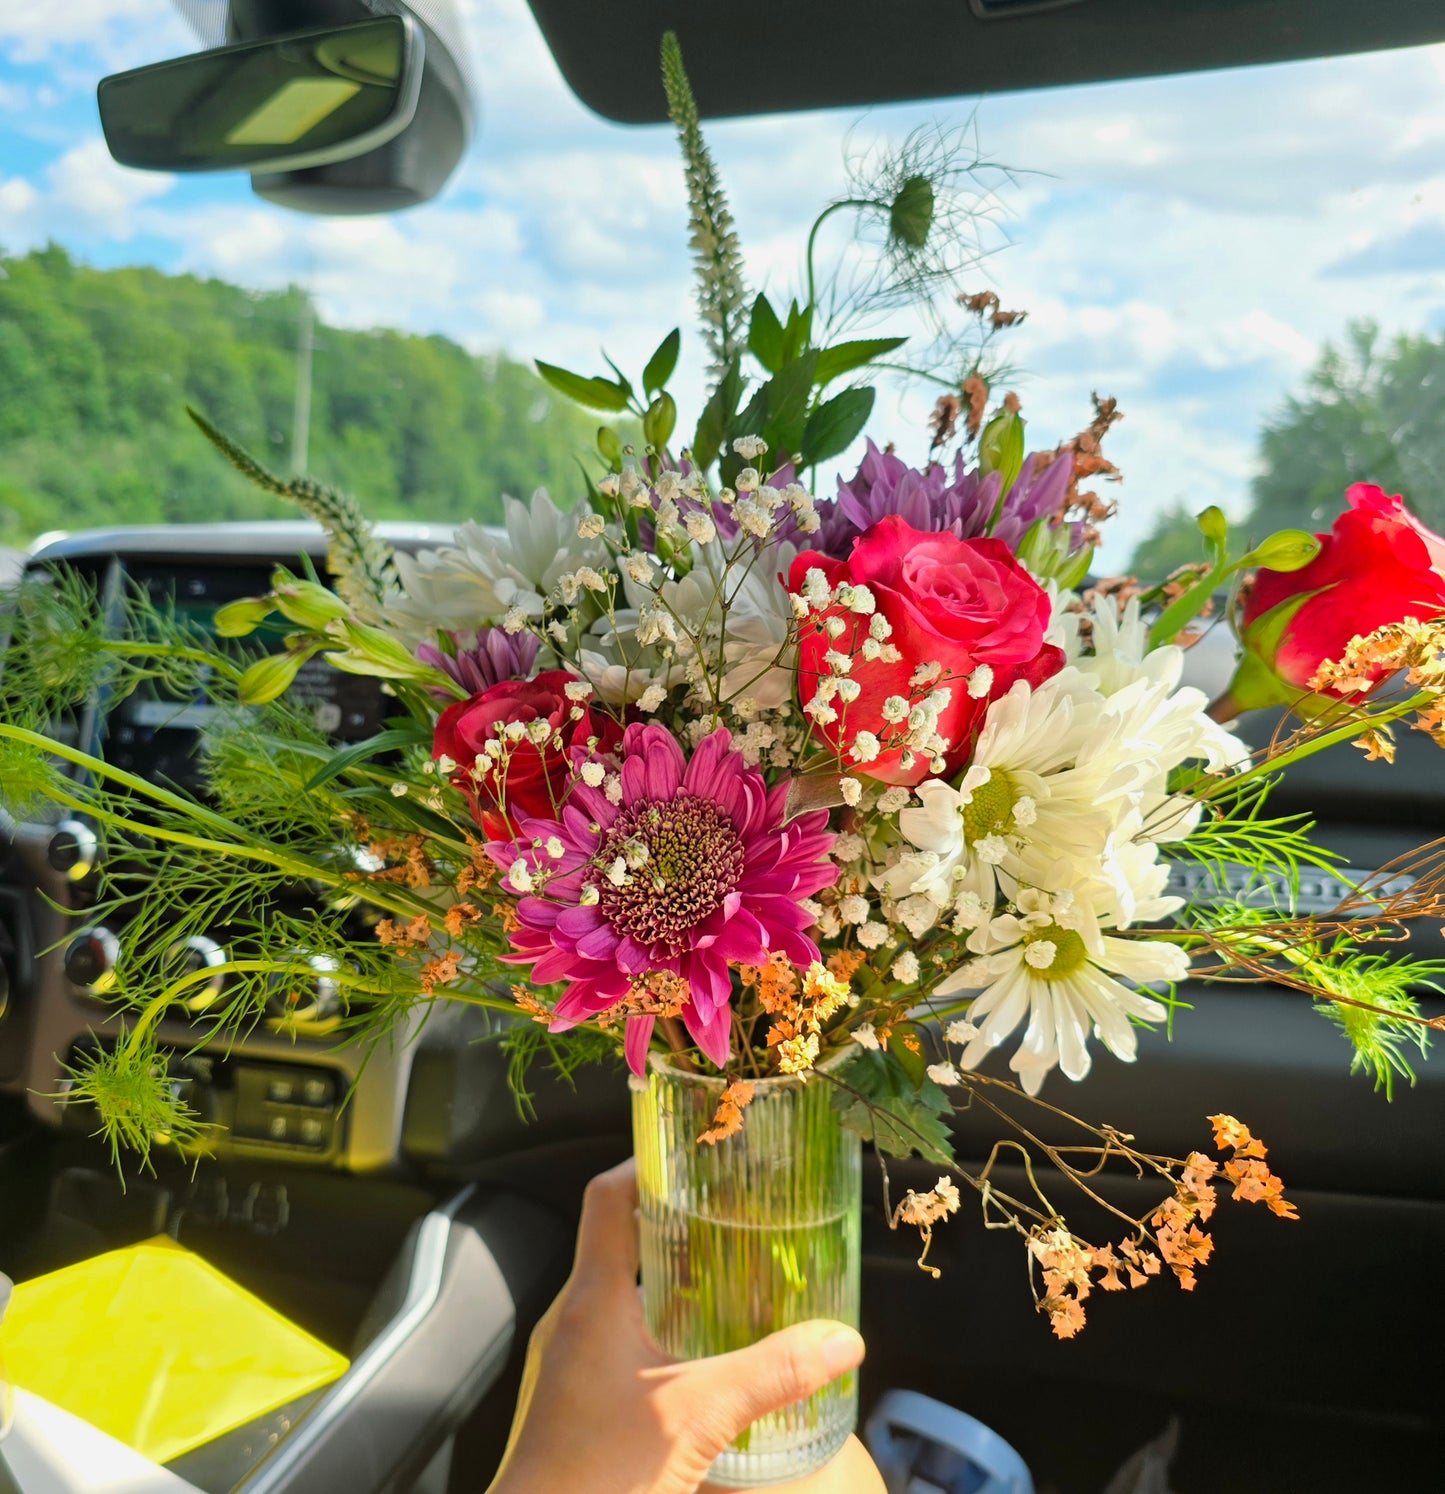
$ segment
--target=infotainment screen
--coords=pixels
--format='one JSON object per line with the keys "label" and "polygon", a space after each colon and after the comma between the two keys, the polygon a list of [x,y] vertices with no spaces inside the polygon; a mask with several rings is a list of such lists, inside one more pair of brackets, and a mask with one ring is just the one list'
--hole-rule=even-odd
{"label": "infotainment screen", "polygon": [[[198,780],[196,757],[200,735],[216,711],[200,694],[184,699],[152,684],[136,691],[105,714],[105,758],[116,766],[150,779],[194,788]],[[142,589],[157,606],[173,608],[176,614],[209,635],[216,610],[234,600],[264,594],[270,586],[271,564],[122,560],[130,584]],[[362,740],[380,730],[388,706],[377,679],[343,673],[316,658],[303,667],[292,689],[292,697],[310,705],[317,727],[339,743]],[[288,627],[282,624],[263,629],[244,642],[248,652],[267,645],[279,650]]]}

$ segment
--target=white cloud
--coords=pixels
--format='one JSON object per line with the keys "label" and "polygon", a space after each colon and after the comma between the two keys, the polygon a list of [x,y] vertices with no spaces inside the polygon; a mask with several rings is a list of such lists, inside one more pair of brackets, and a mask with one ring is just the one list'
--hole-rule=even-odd
{"label": "white cloud", "polygon": [[103,140],[97,135],[68,150],[48,170],[48,182],[52,199],[62,213],[72,214],[122,238],[128,235],[132,212],[138,205],[169,193],[177,178],[163,173],[144,172],[121,167],[112,160]]}
{"label": "white cloud", "polygon": [[20,0],[0,8],[0,52],[19,63],[45,62],[68,52],[83,52],[99,60],[107,71],[120,70],[193,49],[193,40],[169,0]]}

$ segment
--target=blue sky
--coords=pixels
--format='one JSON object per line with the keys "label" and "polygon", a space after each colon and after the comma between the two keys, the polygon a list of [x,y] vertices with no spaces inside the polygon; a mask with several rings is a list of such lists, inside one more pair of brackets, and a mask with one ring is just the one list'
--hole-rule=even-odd
{"label": "blue sky", "polygon": [[[961,124],[975,115],[982,152],[1021,173],[998,191],[986,233],[994,247],[977,280],[1031,315],[1009,346],[1034,439],[1047,446],[1084,423],[1092,388],[1116,395],[1126,414],[1111,451],[1126,475],[1106,564],[1121,564],[1161,503],[1244,505],[1262,423],[1351,316],[1371,315],[1391,331],[1441,328],[1445,315],[1445,46],[1264,69],[893,108],[723,122],[708,130],[730,189],[753,283],[784,292],[794,283],[804,234],[817,208],[844,185],[843,142],[901,137],[919,123]],[[438,202],[389,219],[305,219],[254,199],[244,176],[175,178],[124,171],[109,161],[99,134],[93,87],[101,74],[195,49],[197,43],[167,0],[65,0],[64,4],[0,6],[0,243],[13,253],[54,238],[93,264],[149,263],[264,287],[305,284],[330,320],[443,332],[478,351],[497,348],[593,371],[601,344],[625,367],[638,367],[664,331],[691,314],[682,197],[670,131],[612,126],[586,111],[563,85],[522,0],[463,0],[482,106],[478,139]],[[888,389],[875,410],[873,435],[921,459],[928,397],[917,389]],[[702,390],[695,351],[683,363],[683,410]]]}

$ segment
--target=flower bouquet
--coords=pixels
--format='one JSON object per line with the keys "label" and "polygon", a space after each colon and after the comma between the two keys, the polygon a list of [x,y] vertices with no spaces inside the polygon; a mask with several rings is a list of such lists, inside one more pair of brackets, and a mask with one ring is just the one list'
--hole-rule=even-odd
{"label": "flower bouquet", "polygon": [[[345,1005],[339,1038],[365,1040],[429,1003],[460,1000],[493,1011],[518,1076],[541,1053],[563,1066],[617,1054],[631,1071],[648,1323],[662,1347],[683,1357],[723,1351],[802,1317],[858,1318],[861,1147],[937,1164],[937,1186],[885,1201],[890,1222],[931,1234],[975,1192],[987,1225],[1017,1234],[1039,1309],[1061,1339],[1083,1327],[1087,1297],[1169,1276],[1189,1290],[1210,1254],[1216,1188],[1294,1217],[1262,1142],[1231,1115],[1211,1116],[1212,1146],[1171,1158],[1049,1104],[1048,1128],[1020,1120],[1052,1072],[1084,1080],[1096,1049],[1132,1063],[1140,1029],[1171,1022],[1184,979],[1241,977],[1291,986],[1340,1023],[1356,1058],[1386,1089],[1427,1033],[1416,995],[1443,972],[1377,940],[1444,908],[1432,849],[1317,916],[1292,905],[1299,869],[1333,865],[1300,822],[1264,812],[1277,775],[1310,752],[1351,739],[1388,758],[1392,723],[1407,719],[1445,743],[1445,544],[1380,491],[1356,487],[1332,535],[1282,532],[1241,550],[1218,509],[1200,515],[1201,563],[1166,578],[1088,582],[1099,524],[1113,509],[1085,485],[1116,476],[1100,445],[1119,411],[1106,399],[1074,439],[1029,453],[1017,398],[993,399],[992,338],[1020,316],[962,287],[959,141],[914,137],[820,215],[809,241],[805,295],[782,312],[745,290],[738,244],[673,39],[663,69],[685,159],[711,388],[689,441],[674,443],[679,332],[664,338],[636,384],[538,365],[553,388],[610,418],[574,507],[507,499],[504,531],[465,524],[447,549],[390,554],[350,499],[309,481],[274,478],[197,416],[235,464],[321,521],[331,535],[330,580],[278,571],[269,594],[222,608],[213,640],[135,598],[121,630],[64,580],[15,595],[0,728],[0,771],[12,802],[43,797],[116,841],[105,892],[128,931],[111,990],[120,1035],[75,1066],[70,1103],[90,1102],[113,1145],[204,1147],[205,1130],[166,1083],[155,1027],[205,986],[210,1043],[262,1019],[276,991],[326,972]],[[203,744],[206,794],[188,799],[46,734],[46,722],[101,681],[113,695],[154,682],[222,707]],[[856,1420],[856,1385],[850,1378],[754,1428],[718,1463],[715,1479],[740,1487],[795,1477],[831,1457]],[[857,473],[822,496],[815,475],[866,431],[882,365],[933,378],[942,387],[922,468],[870,440]],[[399,711],[377,737],[337,750],[288,689],[314,658],[383,680]],[[823,224],[846,209],[869,253],[848,297],[823,292],[812,260]],[[1188,644],[1227,621],[1241,640],[1235,683],[1217,702],[1181,681]],[[1037,1177],[1046,1164],[1084,1188],[1113,1231],[1092,1241],[1074,1232]],[[910,364],[899,336],[845,336],[848,316],[920,308],[933,343]],[[999,1140],[982,1169],[954,1160],[948,1117],[970,1103],[998,1120]],[[230,930],[226,963],[191,973],[169,962],[178,938],[219,918]],[[1253,752],[1225,726],[1242,709],[1292,707],[1300,724]],[[1114,1166],[1157,1183],[1157,1202],[1137,1217],[1109,1203],[1096,1179]],[[997,1177],[1001,1156],[1022,1156],[1030,1190],[1013,1197]]]}

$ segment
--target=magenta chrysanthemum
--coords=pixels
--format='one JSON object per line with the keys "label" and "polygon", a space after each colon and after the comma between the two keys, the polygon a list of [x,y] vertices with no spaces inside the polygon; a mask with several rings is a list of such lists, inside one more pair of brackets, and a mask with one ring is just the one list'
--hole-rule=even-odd
{"label": "magenta chrysanthemum", "polygon": [[[702,741],[689,760],[674,737],[662,726],[633,724],[622,738],[619,803],[579,779],[558,820],[524,819],[521,839],[488,844],[489,856],[527,893],[517,904],[518,929],[510,935],[516,963],[528,963],[536,985],[568,982],[551,1026],[558,1032],[616,1006],[651,974],[672,974],[687,984],[689,994],[681,1015],[692,1038],[714,1063],[724,1066],[730,1053],[732,965],[761,963],[774,951],[805,968],[821,956],[805,931],[812,920],[799,901],[832,884],[838,871],[828,857],[836,836],[827,830],[827,811],[815,811],[785,822],[786,782],[769,791],[761,774],[732,750],[730,732],[720,728]],[[641,1073],[655,1017],[635,1014],[628,1019],[626,1053],[633,1070]]]}

